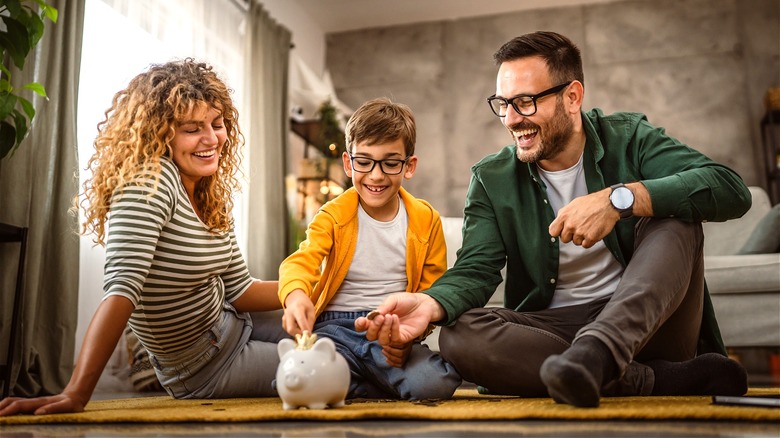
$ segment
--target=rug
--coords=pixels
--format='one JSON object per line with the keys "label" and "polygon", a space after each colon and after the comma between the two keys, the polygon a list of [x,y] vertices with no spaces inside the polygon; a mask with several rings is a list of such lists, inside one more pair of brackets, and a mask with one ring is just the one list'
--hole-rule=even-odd
{"label": "rug", "polygon": [[[169,423],[293,421],[418,420],[463,421],[486,420],[694,420],[780,422],[780,408],[771,408],[713,405],[711,396],[663,397],[628,397],[602,398],[598,409],[585,409],[559,404],[548,398],[524,398],[503,396],[481,395],[473,389],[459,389],[452,399],[431,401],[351,400],[342,408],[319,410],[304,409],[284,411],[279,398],[214,399],[210,400],[177,400],[164,396],[92,401],[83,413],[46,415],[42,416],[22,415],[0,418],[0,425],[25,424],[145,423]],[[780,388],[758,388],[750,390],[749,395],[779,395]]]}

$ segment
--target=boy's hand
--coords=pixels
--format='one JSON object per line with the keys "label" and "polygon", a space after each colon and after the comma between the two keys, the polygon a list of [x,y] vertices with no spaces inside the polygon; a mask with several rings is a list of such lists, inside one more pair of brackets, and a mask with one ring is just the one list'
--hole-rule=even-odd
{"label": "boy's hand", "polygon": [[302,289],[296,289],[286,297],[284,314],[282,318],[282,324],[285,331],[289,334],[293,336],[301,334],[305,331],[312,333],[316,314],[314,306],[309,297]]}

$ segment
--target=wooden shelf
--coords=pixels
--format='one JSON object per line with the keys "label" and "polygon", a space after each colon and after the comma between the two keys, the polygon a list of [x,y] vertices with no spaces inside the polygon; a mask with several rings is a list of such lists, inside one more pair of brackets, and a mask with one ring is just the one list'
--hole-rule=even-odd
{"label": "wooden shelf", "polygon": [[319,141],[321,129],[321,122],[317,119],[299,121],[295,119],[291,119],[291,130],[300,137],[308,144],[314,145]]}
{"label": "wooden shelf", "polygon": [[[321,154],[330,158],[339,158],[344,147],[343,141],[343,133],[339,128],[338,133],[339,139],[328,140],[323,138],[323,132],[324,128],[321,121],[317,119],[305,120],[299,120],[291,119],[290,125],[292,131],[303,139],[307,145],[304,151],[304,158],[308,158],[308,147],[313,147],[318,150]],[[336,144],[337,148],[334,152],[330,148],[331,144]]]}

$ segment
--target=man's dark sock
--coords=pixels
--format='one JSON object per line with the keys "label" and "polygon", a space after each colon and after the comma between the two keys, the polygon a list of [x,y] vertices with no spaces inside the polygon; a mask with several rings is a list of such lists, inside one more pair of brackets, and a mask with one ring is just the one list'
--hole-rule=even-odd
{"label": "man's dark sock", "polygon": [[573,345],[562,354],[548,357],[544,362],[540,370],[541,379],[546,386],[549,394],[556,402],[569,404],[579,407],[598,407],[601,387],[604,381],[611,381],[617,374],[617,366],[610,350],[604,343],[592,336],[584,336],[576,341]]}
{"label": "man's dark sock", "polygon": [[747,393],[747,373],[741,364],[718,353],[706,353],[684,362],[672,362],[660,360],[650,361],[645,364],[652,368],[655,374],[655,383],[653,388],[652,395],[674,396],[679,395],[727,395],[738,396]]}

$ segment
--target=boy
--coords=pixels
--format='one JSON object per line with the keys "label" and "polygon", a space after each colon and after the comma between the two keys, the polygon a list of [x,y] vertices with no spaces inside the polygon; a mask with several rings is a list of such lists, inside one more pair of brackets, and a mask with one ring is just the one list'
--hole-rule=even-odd
{"label": "boy", "polygon": [[[402,181],[413,176],[418,161],[415,155],[416,127],[412,112],[406,105],[394,103],[384,97],[366,102],[349,119],[345,131],[347,151],[342,155],[345,174],[352,179],[353,187],[322,207],[308,227],[306,241],[280,265],[279,298],[284,307],[283,327],[292,336],[306,331],[331,338],[351,367],[351,380],[348,398],[390,398],[414,400],[451,397],[462,380],[454,368],[418,341],[412,343],[410,351],[390,348],[385,353],[377,341],[369,342],[362,333],[355,330],[354,321],[379,305],[388,294],[401,291],[414,292],[427,289],[446,269],[446,248],[439,214],[429,203],[415,198],[401,187]],[[319,270],[324,259],[324,270]]]}

